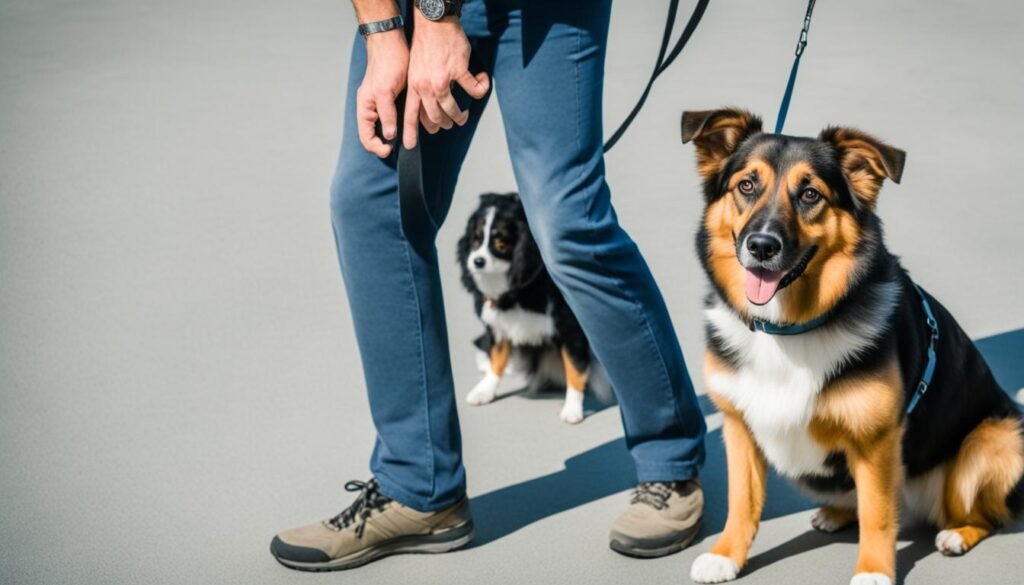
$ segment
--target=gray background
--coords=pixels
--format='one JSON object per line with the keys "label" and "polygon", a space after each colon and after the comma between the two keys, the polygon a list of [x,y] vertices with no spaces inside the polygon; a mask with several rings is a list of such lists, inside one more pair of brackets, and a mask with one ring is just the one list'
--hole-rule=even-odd
{"label": "gray background", "polygon": [[[631,472],[615,407],[598,412],[576,428],[558,422],[558,401],[511,398],[483,408],[462,408],[466,463],[482,538],[475,548],[442,557],[399,557],[347,574],[312,575],[289,572],[273,562],[266,549],[275,531],[332,515],[349,502],[342,483],[364,477],[373,438],[357,352],[332,244],[327,191],[337,151],[353,16],[345,0],[247,1],[4,0],[0,10],[0,583],[563,583],[686,583],[691,559],[711,545],[706,537],[681,555],[641,563],[608,551],[605,530],[626,502]],[[1022,382],[1021,178],[1023,8],[1018,2],[908,1],[821,1],[786,131],[811,135],[830,122],[857,125],[909,151],[903,185],[885,187],[880,204],[891,245],[915,274],[1001,362],[1001,375],[1016,390]],[[702,276],[690,242],[701,206],[692,148],[678,144],[679,112],[731,104],[759,111],[771,126],[783,88],[805,2],[716,1],[683,57],[663,78],[632,130],[608,158],[609,180],[622,222],[635,237],[661,283],[696,380],[700,380]],[[776,480],[746,583],[846,583],[855,561],[855,530],[831,538],[807,533],[810,506]],[[469,342],[479,329],[450,257],[462,223],[481,191],[515,188],[494,101],[468,158],[451,216],[440,237],[459,399],[476,380]],[[1021,583],[1024,538],[1019,524],[959,560],[934,554],[929,531],[909,531],[900,539],[900,571],[908,583]],[[666,3],[631,1],[614,7],[607,74],[607,131],[631,108],[654,61]],[[724,472],[717,417],[710,415],[707,536],[720,531],[724,517]]]}

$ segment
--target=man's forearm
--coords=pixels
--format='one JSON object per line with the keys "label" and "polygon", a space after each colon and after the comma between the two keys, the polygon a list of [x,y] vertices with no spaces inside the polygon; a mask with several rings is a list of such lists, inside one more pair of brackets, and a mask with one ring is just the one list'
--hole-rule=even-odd
{"label": "man's forearm", "polygon": [[362,24],[384,20],[397,16],[401,13],[398,5],[395,0],[352,0],[358,21]]}

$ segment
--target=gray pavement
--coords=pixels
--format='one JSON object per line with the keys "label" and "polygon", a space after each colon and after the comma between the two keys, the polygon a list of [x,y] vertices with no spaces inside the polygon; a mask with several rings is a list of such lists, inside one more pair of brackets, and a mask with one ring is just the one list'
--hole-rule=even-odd
{"label": "gray pavement", "polygon": [[[341,133],[342,100],[354,20],[345,0],[253,1],[5,0],[0,9],[0,584],[114,583],[688,583],[688,565],[724,523],[724,462],[716,415],[709,415],[706,534],[689,550],[665,559],[637,562],[607,550],[606,528],[626,503],[632,472],[615,407],[599,411],[573,429],[558,421],[558,401],[516,397],[461,411],[466,461],[481,539],[469,550],[443,556],[395,558],[346,574],[308,575],[284,570],[266,552],[274,531],[334,514],[349,502],[343,482],[364,477],[373,437],[355,343],[333,248],[326,196]],[[829,123],[853,124],[878,134],[909,153],[903,185],[885,187],[880,204],[891,247],[982,344],[1011,391],[1024,386],[1021,235],[1020,138],[1024,134],[1023,6],[1016,2],[823,2],[818,7],[787,130],[810,135]],[[714,2],[688,50],[660,82],[636,125],[608,158],[609,179],[622,223],[634,235],[662,286],[695,377],[699,382],[702,346],[700,299],[705,286],[691,243],[701,204],[692,148],[678,144],[679,112],[731,104],[759,111],[771,125],[787,74],[805,2],[738,0]],[[809,505],[778,479],[771,482],[767,514],[742,583],[847,583],[855,560],[855,531],[829,537],[809,532]],[[1016,524],[959,560],[935,554],[929,531],[907,530],[900,541],[899,570],[906,584],[1024,582],[1024,526]],[[632,105],[654,61],[666,2],[619,2],[614,7],[606,97],[606,126],[616,125]],[[515,188],[494,101],[469,156],[440,248],[447,259],[478,192]],[[462,395],[476,382],[470,341],[479,331],[452,260],[443,263],[456,381]]]}

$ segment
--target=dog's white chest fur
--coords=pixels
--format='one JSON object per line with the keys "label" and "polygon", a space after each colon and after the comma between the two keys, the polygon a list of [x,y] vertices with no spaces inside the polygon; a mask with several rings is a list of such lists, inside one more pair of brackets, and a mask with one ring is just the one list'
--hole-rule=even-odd
{"label": "dog's white chest fur", "polygon": [[832,324],[798,335],[784,336],[752,331],[735,313],[720,303],[706,310],[706,319],[725,346],[739,356],[740,364],[734,372],[711,375],[707,381],[710,389],[722,395],[741,411],[746,422],[767,459],[780,473],[792,477],[808,474],[829,474],[824,464],[828,453],[807,434],[817,397],[830,375],[847,360],[870,345],[875,336],[882,330],[884,319],[850,326]]}
{"label": "dog's white chest fur", "polygon": [[514,345],[542,345],[551,340],[555,333],[555,324],[549,308],[544,314],[525,310],[517,306],[506,310],[498,310],[486,302],[481,310],[480,319],[491,328],[498,341],[508,340]]}

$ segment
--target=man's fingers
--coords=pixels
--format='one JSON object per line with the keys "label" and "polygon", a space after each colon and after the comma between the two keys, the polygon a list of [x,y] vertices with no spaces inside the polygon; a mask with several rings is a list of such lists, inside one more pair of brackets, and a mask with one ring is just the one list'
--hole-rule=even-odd
{"label": "man's fingers", "polygon": [[455,80],[469,95],[475,99],[481,99],[486,95],[490,88],[490,79],[486,72],[477,73],[475,76],[467,70],[456,78]]}
{"label": "man's fingers", "polygon": [[430,120],[425,111],[421,107],[419,116],[420,122],[427,131],[431,134],[437,133],[440,129],[440,125],[437,124]]}
{"label": "man's fingers", "polygon": [[403,137],[403,144],[406,149],[412,149],[416,147],[420,112],[420,96],[412,87],[408,87],[405,105]]}
{"label": "man's fingers", "polygon": [[[422,101],[422,106],[425,111],[428,118],[436,125],[445,129],[450,129],[453,124],[452,119],[442,110],[435,97],[431,96],[426,96]],[[431,133],[437,132],[435,128]],[[431,130],[428,126],[428,131]]]}
{"label": "man's fingers", "polygon": [[397,133],[397,118],[398,116],[394,100],[394,96],[389,92],[385,92],[375,96],[376,104],[376,110],[379,116],[380,121],[384,138],[387,140],[393,140]]}
{"label": "man's fingers", "polygon": [[[453,95],[444,87],[445,91],[437,91],[440,86],[410,83],[407,88],[408,92],[404,115],[404,133],[403,144],[408,149],[414,148],[417,141],[417,118],[427,132],[431,134],[437,133],[441,129],[450,129],[456,124],[462,127],[468,120],[469,112],[461,110]],[[486,73],[481,73],[475,76],[466,71],[455,80],[474,98],[479,99],[485,96],[490,88],[490,80]],[[387,114],[378,101],[377,107],[386,133]]]}
{"label": "man's fingers", "polygon": [[460,126],[464,125],[468,119],[468,111],[462,111],[450,91],[443,96],[441,96],[438,103],[446,115],[456,124]]}
{"label": "man's fingers", "polygon": [[365,149],[379,157],[383,158],[388,156],[391,152],[391,146],[385,143],[376,135],[375,128],[375,124],[379,118],[372,100],[360,99],[357,104],[357,123],[359,139]]}

